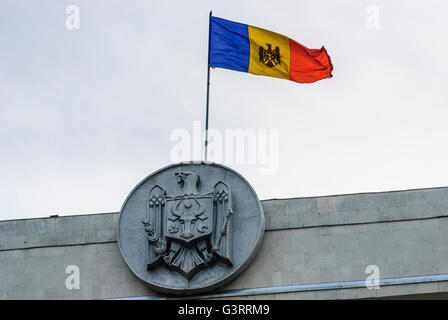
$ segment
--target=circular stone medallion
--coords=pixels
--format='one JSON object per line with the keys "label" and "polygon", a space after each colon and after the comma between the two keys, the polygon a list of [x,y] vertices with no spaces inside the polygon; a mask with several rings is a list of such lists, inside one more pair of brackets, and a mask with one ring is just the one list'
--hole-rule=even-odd
{"label": "circular stone medallion", "polygon": [[192,294],[215,289],[231,281],[247,267],[253,259],[261,243],[265,227],[264,215],[258,198],[254,190],[244,178],[233,170],[222,165],[211,163],[190,162],[171,165],[157,171],[146,178],[133,189],[125,201],[121,209],[118,224],[118,241],[121,253],[132,272],[153,289],[161,292],[179,294]]}

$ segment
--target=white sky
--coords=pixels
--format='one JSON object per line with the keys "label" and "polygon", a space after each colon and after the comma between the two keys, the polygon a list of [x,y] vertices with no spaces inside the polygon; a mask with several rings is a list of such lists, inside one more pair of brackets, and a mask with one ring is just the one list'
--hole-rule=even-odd
{"label": "white sky", "polygon": [[[231,165],[251,183],[261,199],[394,190],[448,185],[448,109],[446,76],[448,72],[446,39],[448,3],[444,1],[358,1],[280,1],[124,1],[0,0],[0,220],[33,217],[118,211],[131,189],[148,174],[170,163],[170,151],[174,144],[169,139],[170,133],[177,128],[192,129],[193,120],[204,121],[208,28],[208,11],[217,16],[282,33],[311,48],[326,47],[334,66],[333,78],[308,85],[220,69],[211,70],[210,126],[222,130],[229,128],[279,129],[278,173],[271,175],[260,175],[258,165]],[[80,8],[81,30],[67,30],[65,8],[72,3]],[[366,7],[376,5],[380,11],[380,29],[368,29]]]}

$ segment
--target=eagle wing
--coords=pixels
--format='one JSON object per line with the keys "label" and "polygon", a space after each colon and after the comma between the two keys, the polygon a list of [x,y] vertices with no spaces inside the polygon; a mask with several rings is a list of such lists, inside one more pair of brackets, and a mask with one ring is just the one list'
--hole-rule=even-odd
{"label": "eagle wing", "polygon": [[227,265],[232,266],[231,258],[232,252],[232,200],[230,188],[225,182],[220,181],[214,186],[213,201],[213,211],[215,223],[215,228],[213,228],[211,239],[212,250],[217,258]]}
{"label": "eagle wing", "polygon": [[156,185],[149,191],[149,199],[147,205],[147,214],[146,218],[142,220],[147,234],[148,244],[148,251],[147,270],[151,269],[157,265],[162,258],[162,254],[166,251],[166,242],[164,237],[162,220],[165,213],[165,191],[160,186]]}

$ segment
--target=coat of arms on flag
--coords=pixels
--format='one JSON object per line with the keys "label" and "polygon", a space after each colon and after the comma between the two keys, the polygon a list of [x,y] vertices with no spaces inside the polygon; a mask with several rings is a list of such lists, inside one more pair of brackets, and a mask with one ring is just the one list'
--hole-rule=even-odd
{"label": "coat of arms on flag", "polygon": [[267,44],[267,49],[264,49],[262,45],[259,48],[259,53],[260,61],[264,63],[267,66],[272,68],[273,67],[280,64],[280,50],[278,46],[273,50],[272,51],[271,44]]}

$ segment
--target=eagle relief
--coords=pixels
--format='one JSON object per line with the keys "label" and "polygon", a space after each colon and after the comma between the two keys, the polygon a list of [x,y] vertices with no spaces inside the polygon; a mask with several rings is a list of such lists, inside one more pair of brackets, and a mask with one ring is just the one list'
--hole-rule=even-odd
{"label": "eagle relief", "polygon": [[163,186],[155,185],[149,192],[149,197],[147,203],[147,215],[142,221],[144,229],[147,234],[147,270],[151,270],[165,266],[180,274],[189,281],[200,271],[211,266],[217,262],[232,267],[232,250],[231,245],[232,241],[232,197],[229,185],[223,181],[217,181],[213,189],[200,193],[200,176],[192,171],[183,171],[180,166],[178,171],[172,176],[181,187],[181,192],[177,194],[167,194]]}
{"label": "eagle relief", "polygon": [[151,289],[164,293],[183,295],[195,294],[216,289],[233,280],[247,268],[255,257],[263,238],[265,223],[263,210],[257,195],[251,185],[236,171],[217,163],[192,161],[169,165],[150,174],[134,187],[125,200],[121,208],[117,224],[117,239],[121,255],[132,272]]}

